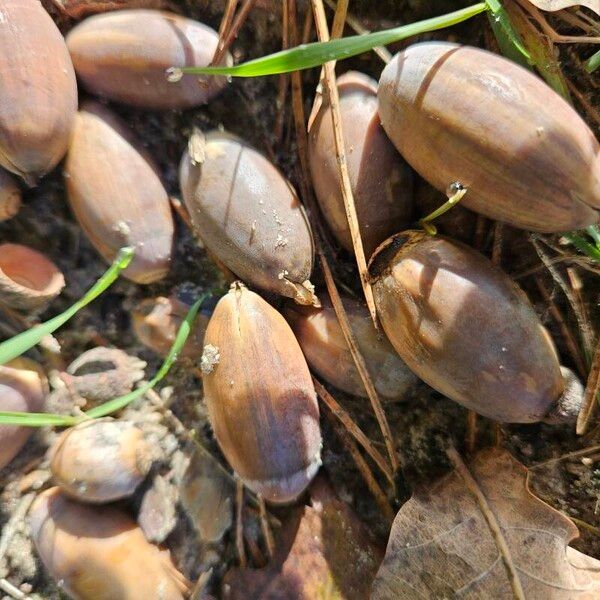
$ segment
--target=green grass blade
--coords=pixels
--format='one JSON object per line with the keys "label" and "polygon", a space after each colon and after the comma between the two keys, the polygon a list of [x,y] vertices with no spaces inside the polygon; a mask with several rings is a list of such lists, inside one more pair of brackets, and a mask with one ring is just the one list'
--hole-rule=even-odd
{"label": "green grass blade", "polygon": [[230,67],[219,66],[211,67],[186,67],[179,70],[175,69],[173,73],[227,75],[238,77],[251,77],[280,74],[319,66],[331,60],[340,60],[361,54],[379,46],[383,46],[416,35],[448,27],[464,21],[487,10],[488,6],[484,1],[469,7],[450,13],[418,22],[383,31],[331,40],[327,42],[315,42],[279,52]]}
{"label": "green grass blade", "polygon": [[134,254],[133,248],[125,247],[120,250],[114,262],[104,274],[82,298],[61,314],[8,340],[0,343],[0,365],[16,358],[40,342],[43,337],[52,333],[75,315],[80,310],[95,299],[114,283],[118,276],[130,263]]}
{"label": "green grass blade", "polygon": [[167,356],[153,379],[128,394],[118,397],[88,411],[81,416],[74,416],[46,413],[0,412],[0,424],[32,427],[55,426],[72,426],[85,420],[107,416],[123,408],[150,390],[165,377],[171,367],[175,362],[184,345],[190,333],[197,315],[202,304],[213,293],[209,292],[200,297],[189,310],[179,329],[174,342]]}
{"label": "green grass blade", "polygon": [[72,416],[47,413],[10,412],[0,412],[0,424],[5,425],[13,425],[31,427],[56,426],[69,426],[74,425],[81,419]]}
{"label": "green grass blade", "polygon": [[600,249],[600,231],[597,225],[591,225],[586,228],[586,231],[589,236],[593,239],[597,247]]}
{"label": "green grass blade", "polygon": [[569,233],[564,233],[563,236],[568,240],[581,252],[596,262],[600,262],[600,249],[595,246],[587,241],[579,232],[571,232]]}
{"label": "green grass blade", "polygon": [[499,0],[485,0],[490,11],[488,15],[492,29],[500,47],[502,53],[512,60],[524,66],[529,65],[531,60],[530,54],[525,47],[521,38],[511,23],[509,16]]}
{"label": "green grass blade", "polygon": [[588,73],[592,73],[597,70],[600,66],[600,50],[599,50],[587,60],[584,64],[584,66]]}
{"label": "green grass blade", "polygon": [[85,413],[88,418],[97,418],[105,416],[123,408],[136,399],[144,395],[147,391],[151,389],[165,377],[171,367],[177,359],[178,355],[181,351],[188,337],[201,305],[211,294],[207,292],[197,300],[188,312],[178,331],[176,338],[168,354],[160,368],[152,380],[126,395],[119,397],[101,405]]}

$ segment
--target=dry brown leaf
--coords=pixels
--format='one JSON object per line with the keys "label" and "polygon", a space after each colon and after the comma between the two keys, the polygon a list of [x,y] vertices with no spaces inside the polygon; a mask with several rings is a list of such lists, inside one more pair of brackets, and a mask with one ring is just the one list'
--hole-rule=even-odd
{"label": "dry brown leaf", "polygon": [[148,8],[154,9],[161,8],[165,8],[167,3],[165,0],[52,0],[58,8],[69,16],[75,18],[81,18],[89,14],[104,12],[123,9]]}
{"label": "dry brown leaf", "polygon": [[[501,536],[506,543],[508,556],[503,556],[482,513],[481,506],[461,476],[455,472],[440,480],[424,493],[414,495],[399,511],[393,525],[385,557],[373,585],[373,600],[413,600],[417,598],[506,599],[521,597],[531,600],[591,600],[600,598],[600,562],[567,546],[578,534],[578,530],[569,519],[531,494],[527,486],[527,469],[503,450],[491,449],[479,453],[468,469],[499,527]],[[513,564],[523,595],[515,595],[508,576],[507,561]]]}
{"label": "dry brown leaf", "polygon": [[298,509],[285,525],[280,535],[273,559],[264,569],[247,569],[235,568],[228,572],[223,583],[223,599],[228,600],[362,600],[369,597],[370,587],[383,554],[370,538],[364,526],[346,504],[333,497],[331,491],[323,487],[319,488],[319,500],[315,503],[314,486],[311,491],[314,506]]}
{"label": "dry brown leaf", "polygon": [[529,0],[531,4],[542,10],[549,11],[556,11],[575,6],[582,6],[586,7],[600,15],[600,0],[576,0],[578,1],[570,0]]}

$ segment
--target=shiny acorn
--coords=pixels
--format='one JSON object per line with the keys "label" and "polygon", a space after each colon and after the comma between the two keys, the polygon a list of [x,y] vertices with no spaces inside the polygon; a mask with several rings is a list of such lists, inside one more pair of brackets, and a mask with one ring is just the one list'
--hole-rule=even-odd
{"label": "shiny acorn", "polygon": [[65,154],[77,106],[77,89],[74,69],[62,35],[39,0],[0,0],[0,118],[0,165],[34,185],[37,179],[52,170]]}
{"label": "shiny acorn", "polygon": [[466,407],[492,419],[502,422],[530,423],[542,420],[559,400],[565,390],[556,351],[550,337],[542,325],[523,291],[485,257],[462,243],[440,236],[433,237],[421,231],[407,231],[390,238],[380,246],[371,259],[369,268],[377,312],[382,326],[394,348],[412,371],[433,388]]}
{"label": "shiny acorn", "polygon": [[[48,386],[46,378],[40,366],[28,359],[19,358],[0,366],[0,412],[41,412],[48,392]],[[9,425],[0,425],[0,469],[7,465],[19,452],[34,431],[32,428]]]}
{"label": "shiny acorn", "polygon": [[86,89],[95,94],[114,100],[139,107],[155,109],[183,109],[206,103],[226,85],[226,77],[184,77],[175,82],[167,80],[167,70],[172,67],[203,67],[209,65],[217,48],[218,34],[211,28],[196,21],[168,12],[154,10],[132,9],[91,16],[73,28],[67,36],[66,41],[78,78]]}
{"label": "shiny acorn", "polygon": [[54,487],[39,495],[32,506],[29,516],[32,537],[39,556],[50,575],[70,597],[76,600],[182,600],[187,597],[189,584],[173,563],[168,552],[149,543],[133,519],[120,509],[110,506],[94,506],[82,504],[70,499]]}
{"label": "shiny acorn", "polygon": [[321,463],[321,438],[318,403],[308,366],[292,330],[281,315],[259,296],[237,282],[217,305],[206,330],[203,363],[203,386],[210,420],[217,440],[226,459],[247,487],[274,503],[290,503],[303,492],[318,470]]}
{"label": "shiny acorn", "polygon": [[[412,172],[392,144],[381,126],[378,113],[377,92],[377,82],[360,72],[348,72],[337,79],[339,103],[347,164],[362,239],[366,255],[370,256],[374,249],[388,237],[410,224],[412,209]],[[309,123],[309,160],[311,175],[317,199],[324,216],[334,236],[345,249],[352,250],[353,246],[340,186],[333,127],[328,102],[318,94]]]}
{"label": "shiny acorn", "polygon": [[[302,307],[288,307],[284,313],[296,336],[310,367],[327,382],[346,393],[366,398],[367,394],[349,348],[347,344],[334,309],[329,301],[324,301],[321,309]],[[379,396],[385,400],[403,400],[418,379],[402,361],[383,333],[376,330],[365,305],[350,298],[344,298],[343,302],[346,313],[360,350]]]}
{"label": "shiny acorn", "polygon": [[132,495],[148,473],[155,457],[152,448],[145,438],[142,431],[131,422],[106,418],[84,422],[63,432],[57,439],[50,450],[50,467],[55,483],[68,495],[82,502],[97,503],[106,503]]}
{"label": "shiny acorn", "polygon": [[[174,342],[178,331],[191,306],[176,294],[172,294],[168,297],[148,298],[140,302],[132,311],[132,322],[134,333],[139,341],[162,357],[166,357]],[[201,357],[203,350],[204,335],[210,315],[199,312],[185,345],[180,353],[181,357]]]}
{"label": "shiny acorn", "polygon": [[136,283],[150,283],[162,279],[167,273],[170,265],[174,234],[174,224],[167,193],[162,184],[152,161],[124,123],[107,108],[97,102],[86,102],[77,114],[64,169],[64,173],[68,199],[73,213],[92,244],[107,262],[112,261],[122,246],[133,246],[136,254],[123,275]]}
{"label": "shiny acorn", "polygon": [[22,198],[20,190],[12,176],[0,168],[0,222],[13,218],[18,212],[21,206],[21,202]]}
{"label": "shiny acorn", "polygon": [[270,161],[242,140],[228,133],[213,131],[205,136],[199,132],[193,133],[188,151],[184,154],[180,168],[180,184],[185,204],[189,212],[196,232],[209,251],[237,276],[250,285],[294,299],[297,303],[319,305],[309,280],[313,267],[314,251],[312,235],[306,215],[291,185]]}
{"label": "shiny acorn", "polygon": [[64,276],[55,264],[39,252],[20,244],[5,243],[0,245],[0,303],[19,310],[29,310],[42,308],[54,298],[59,295],[65,284]]}
{"label": "shiny acorn", "polygon": [[383,127],[394,144],[411,166],[442,193],[455,180],[468,189],[460,204],[488,217],[526,229],[544,232],[557,232],[583,228],[598,222],[600,203],[600,147],[591,130],[571,106],[534,74],[509,60],[484,50],[445,42],[429,42],[412,45],[395,56],[382,73],[378,89],[379,111]]}

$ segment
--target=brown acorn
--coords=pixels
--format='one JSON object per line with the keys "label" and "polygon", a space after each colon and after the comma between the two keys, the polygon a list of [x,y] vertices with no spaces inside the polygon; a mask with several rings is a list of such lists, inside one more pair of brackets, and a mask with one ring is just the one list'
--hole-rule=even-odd
{"label": "brown acorn", "polygon": [[383,127],[396,147],[412,167],[441,192],[453,182],[459,182],[468,189],[460,204],[486,216],[526,229],[545,232],[556,232],[582,228],[598,222],[600,203],[600,147],[591,130],[571,106],[534,74],[509,60],[484,50],[445,42],[431,42],[412,45],[395,56],[382,73],[378,88],[379,110]]}
{"label": "brown acorn", "polygon": [[32,537],[39,555],[49,574],[69,596],[75,600],[178,600],[183,600],[187,595],[189,584],[173,563],[168,552],[149,543],[133,519],[120,509],[109,506],[94,506],[82,504],[70,499],[55,486],[39,495],[32,506],[29,516]]}
{"label": "brown acorn", "polygon": [[143,108],[162,109],[187,108],[208,102],[213,97],[226,85],[226,77],[184,77],[176,82],[167,81],[167,70],[172,67],[205,67],[211,62],[218,43],[218,34],[208,26],[190,19],[165,11],[133,9],[113,12],[89,17],[71,30],[67,36],[67,44],[77,75],[87,90],[110,99]]}
{"label": "brown acorn", "polygon": [[[412,209],[412,172],[392,144],[381,126],[378,113],[377,92],[377,82],[360,72],[348,72],[337,79],[339,103],[347,164],[360,230],[365,252],[368,257],[378,245],[388,237],[410,224]],[[353,246],[340,186],[333,127],[328,103],[320,94],[316,100],[309,123],[309,155],[311,175],[317,199],[328,225],[338,241],[345,249],[352,250]]]}
{"label": "brown acorn", "polygon": [[[334,310],[329,301],[324,301],[321,310],[305,307],[289,307],[285,314],[312,369],[326,381],[344,392],[366,398],[367,394]],[[368,310],[364,304],[350,298],[343,298],[344,308],[361,352],[378,393],[383,400],[403,400],[417,379],[400,358],[383,333],[375,329]]]}
{"label": "brown acorn", "polygon": [[20,244],[5,243],[0,245],[0,303],[19,310],[29,310],[42,308],[59,294],[65,285],[64,276],[55,264],[41,253]]}
{"label": "brown acorn", "polygon": [[20,190],[13,178],[5,171],[0,168],[0,222],[10,219],[16,215],[20,208],[22,199]]}
{"label": "brown acorn", "polygon": [[[0,411],[21,412],[41,412],[48,389],[47,380],[40,366],[28,359],[19,358],[0,366]],[[7,465],[19,452],[34,431],[32,428],[9,425],[0,425],[0,469]]]}
{"label": "brown acorn", "polygon": [[39,0],[0,0],[0,129],[0,165],[23,178],[31,184],[54,168],[65,154],[77,106],[77,90],[74,70],[63,37]]}
{"label": "brown acorn", "polygon": [[150,283],[162,279],[167,273],[170,265],[174,233],[174,225],[167,193],[161,182],[154,165],[126,125],[106,107],[94,102],[88,102],[83,105],[76,118],[64,171],[68,200],[79,223],[93,245],[107,262],[112,261],[122,246],[133,246],[136,254],[123,275],[137,283]]}
{"label": "brown acorn", "polygon": [[203,381],[205,397],[211,423],[222,451],[229,463],[248,488],[275,503],[290,502],[303,492],[318,470],[321,463],[321,440],[318,403],[308,367],[294,334],[282,316],[259,296],[237,283],[218,303],[206,329],[203,368]]}
{"label": "brown acorn", "polygon": [[482,255],[462,243],[440,236],[433,237],[418,231],[407,231],[390,238],[378,248],[369,265],[378,317],[390,341],[403,360],[421,379],[446,396],[487,417],[503,422],[534,423],[544,418],[563,394],[564,386],[555,347],[524,293],[500,270]]}
{"label": "brown acorn", "polygon": [[[164,358],[170,350],[176,337],[178,331],[191,306],[176,294],[172,294],[168,297],[148,298],[139,303],[132,312],[132,322],[134,333],[140,342]],[[187,341],[179,356],[192,357],[200,357],[203,351],[204,335],[208,322],[209,316],[203,312],[199,312]]]}
{"label": "brown acorn", "polygon": [[63,432],[54,443],[50,451],[50,466],[54,480],[66,494],[80,501],[94,503],[106,503],[132,495],[148,473],[154,458],[152,448],[145,439],[142,431],[131,422],[106,418],[84,422]]}
{"label": "brown acorn", "polygon": [[227,133],[212,131],[205,136],[198,131],[193,135],[190,144],[191,151],[184,153],[180,168],[180,186],[196,232],[209,251],[237,276],[247,283],[294,299],[297,303],[319,305],[309,280],[313,266],[314,251],[312,235],[306,215],[292,186],[270,161],[239,138]]}

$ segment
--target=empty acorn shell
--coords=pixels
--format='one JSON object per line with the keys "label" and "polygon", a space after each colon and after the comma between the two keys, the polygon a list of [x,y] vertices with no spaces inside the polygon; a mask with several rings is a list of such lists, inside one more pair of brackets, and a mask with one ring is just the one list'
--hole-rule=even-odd
{"label": "empty acorn shell", "polygon": [[201,23],[172,13],[154,10],[134,10],[119,11],[89,17],[71,30],[67,36],[67,43],[77,75],[84,87],[93,93],[134,106],[157,109],[187,108],[208,102],[226,85],[226,77],[184,77],[176,82],[168,82],[166,71],[172,67],[203,67],[209,65],[217,48],[218,33]]}
{"label": "empty acorn shell", "polygon": [[71,500],[54,487],[39,495],[32,506],[29,515],[32,537],[39,555],[49,573],[73,600],[117,600],[183,600],[187,595],[189,584],[173,564],[168,552],[149,543],[136,523],[122,510],[109,506],[90,506]]}
{"label": "empty acorn shell", "polygon": [[321,438],[317,399],[308,366],[292,330],[281,315],[259,296],[238,283],[218,303],[207,327],[205,338],[206,349],[212,349],[213,360],[210,364],[204,363],[203,387],[210,420],[218,442],[229,463],[248,488],[275,503],[291,502],[307,487],[320,466]]}
{"label": "empty acorn shell", "polygon": [[55,264],[39,252],[19,244],[5,243],[0,245],[0,303],[16,309],[25,310],[40,308],[59,295],[65,284],[64,276]]}
{"label": "empty acorn shell", "polygon": [[136,250],[132,262],[124,272],[124,276],[137,283],[150,283],[162,279],[167,273],[170,265],[174,233],[174,225],[167,193],[151,160],[142,149],[132,133],[120,119],[105,107],[96,102],[86,102],[77,114],[64,171],[68,199],[74,214],[92,244],[107,262],[112,261],[121,247],[132,246]]}
{"label": "empty acorn shell", "polygon": [[50,467],[55,481],[64,492],[80,501],[94,503],[104,503],[130,496],[144,479],[148,473],[154,458],[151,446],[145,439],[142,431],[132,423],[127,421],[116,421],[108,418],[84,422],[63,432],[56,441],[50,451]]}
{"label": "empty acorn shell", "polygon": [[377,313],[388,338],[400,356],[417,375],[436,390],[468,408],[497,421],[526,423],[540,421],[562,394],[564,387],[557,355],[553,344],[524,293],[509,278],[486,258],[466,245],[441,236],[433,237],[418,231],[407,231],[390,238],[377,249],[369,264]]}
{"label": "empty acorn shell", "polygon": [[77,106],[77,90],[74,70],[63,37],[39,0],[0,0],[0,105],[0,165],[23,178],[31,184],[54,168],[65,154]]}
{"label": "empty acorn shell", "polygon": [[[367,394],[334,310],[329,301],[325,301],[321,309],[302,307],[289,307],[285,314],[312,369],[327,382],[344,392],[366,398]],[[393,400],[402,400],[418,380],[409,368],[405,365],[383,333],[376,330],[365,305],[350,298],[344,298],[343,302],[346,313],[361,352],[378,393],[382,399]]]}
{"label": "empty acorn shell", "polygon": [[19,211],[21,204],[21,192],[18,186],[12,177],[5,171],[0,168],[0,222],[7,220],[15,216]]}
{"label": "empty acorn shell", "polygon": [[[0,366],[0,411],[23,412],[40,412],[44,405],[44,401],[48,391],[47,380],[40,366],[28,359],[19,358]],[[34,431],[32,428],[9,425],[0,425],[0,468],[4,467],[16,456]]]}
{"label": "empty acorn shell", "polygon": [[[148,298],[139,303],[132,312],[132,322],[134,333],[140,342],[164,358],[170,350],[175,340],[178,330],[191,307],[173,294],[167,297]],[[204,334],[210,317],[206,314],[199,311],[192,330],[179,356],[192,357],[201,357],[203,350]]]}
{"label": "empty acorn shell", "polygon": [[382,73],[378,88],[379,110],[383,127],[396,147],[412,167],[440,191],[444,191],[452,182],[459,181],[468,190],[460,204],[486,216],[526,229],[545,232],[557,232],[582,228],[598,222],[600,203],[600,147],[591,130],[571,106],[532,72],[503,57],[480,49],[443,42],[414,44],[395,56]]}
{"label": "empty acorn shell", "polygon": [[[348,72],[338,78],[339,105],[347,165],[364,249],[368,258],[378,245],[391,235],[403,229],[410,224],[412,209],[412,172],[386,135],[379,120],[377,96],[377,82],[360,72]],[[309,125],[309,157],[311,174],[316,196],[324,216],[332,232],[341,245],[351,251],[353,247],[340,185],[333,128],[328,102],[320,94],[316,99]]]}
{"label": "empty acorn shell", "polygon": [[305,213],[292,186],[270,161],[242,140],[228,133],[213,131],[204,136],[198,132],[194,134],[190,144],[197,154],[185,153],[180,166],[180,186],[196,232],[207,248],[235,274],[247,283],[294,299],[301,304],[319,304],[309,280],[313,266],[314,250],[311,230]]}

